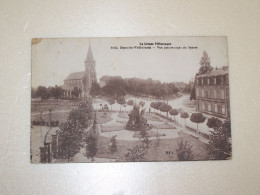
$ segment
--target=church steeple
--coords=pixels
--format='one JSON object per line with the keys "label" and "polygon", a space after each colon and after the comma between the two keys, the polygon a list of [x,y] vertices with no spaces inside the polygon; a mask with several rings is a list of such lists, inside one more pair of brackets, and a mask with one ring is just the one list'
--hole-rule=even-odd
{"label": "church steeple", "polygon": [[85,90],[83,90],[87,93],[89,93],[89,91],[91,87],[93,82],[96,82],[96,74],[95,65],[95,61],[93,56],[91,46],[89,41],[89,44],[87,56],[85,62]]}
{"label": "church steeple", "polygon": [[88,54],[87,52],[87,57],[85,61],[86,62],[93,62],[94,61],[94,57],[93,56],[91,46],[89,41]]}

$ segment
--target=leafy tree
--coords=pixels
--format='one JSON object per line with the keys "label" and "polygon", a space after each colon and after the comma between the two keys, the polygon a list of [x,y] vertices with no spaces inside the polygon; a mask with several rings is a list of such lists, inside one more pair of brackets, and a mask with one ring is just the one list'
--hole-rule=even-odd
{"label": "leafy tree", "polygon": [[78,87],[74,87],[74,88],[71,93],[72,93],[73,96],[77,98],[78,98],[81,92],[79,88]]}
{"label": "leafy tree", "polygon": [[109,98],[108,101],[108,102],[111,106],[111,111],[112,109],[112,105],[115,104],[115,100],[113,98]]}
{"label": "leafy tree", "polygon": [[190,115],[186,112],[182,112],[181,114],[181,118],[183,118],[185,122],[185,127],[186,125],[186,118],[190,117],[188,116]]}
{"label": "leafy tree", "polygon": [[128,151],[126,155],[125,156],[126,161],[131,162],[141,161],[145,160],[145,154],[147,154],[150,144],[152,141],[149,140],[149,137],[146,131],[147,130],[142,129],[140,132],[141,135],[140,140],[141,144],[135,146],[131,149],[128,149]]}
{"label": "leafy tree", "polygon": [[47,92],[47,88],[44,86],[39,86],[36,91],[35,94],[36,97],[41,97],[42,98],[44,94],[48,93]]}
{"label": "leafy tree", "polygon": [[229,120],[226,120],[223,124],[221,120],[217,119],[219,118],[211,117],[213,118],[208,119],[207,125],[209,128],[213,128],[213,131],[210,131],[210,137],[208,147],[209,155],[211,155],[216,159],[223,160],[228,158],[231,157],[231,124]]}
{"label": "leafy tree", "polygon": [[146,130],[142,129],[140,132],[141,136],[140,140],[142,144],[143,147],[147,149],[149,148],[150,144],[150,143],[153,141],[149,140],[148,132],[147,134]]}
{"label": "leafy tree", "polygon": [[125,88],[126,90],[125,82],[123,78],[119,76],[115,76],[113,77],[108,77],[110,78],[106,81],[106,85],[102,88],[103,93],[110,96],[115,96],[113,97],[119,98],[120,96],[124,96],[125,94]]}
{"label": "leafy tree", "polygon": [[112,138],[110,139],[109,150],[112,152],[110,153],[115,153],[117,150],[117,143],[116,136],[118,135],[116,135],[112,136]]}
{"label": "leafy tree", "polygon": [[78,104],[77,111],[80,113],[78,114],[73,112],[69,114],[68,119],[72,118],[72,116],[75,120],[75,117],[80,124],[82,128],[82,129],[86,129],[91,126],[92,121],[94,116],[94,109],[92,103],[92,99],[90,98],[86,98],[86,99]]}
{"label": "leafy tree", "polygon": [[124,96],[120,96],[117,100],[117,103],[120,104],[120,113],[121,111],[121,106],[126,103]]}
{"label": "leafy tree", "polygon": [[43,100],[46,100],[50,98],[51,97],[51,93],[50,88],[46,88],[45,86],[39,86],[36,91],[35,93],[35,97],[40,97],[42,101]]}
{"label": "leafy tree", "polygon": [[139,104],[142,108],[145,104],[145,102],[144,101],[140,101]]}
{"label": "leafy tree", "polygon": [[90,94],[93,98],[98,95],[100,95],[101,91],[101,89],[97,82],[93,82],[90,89]]}
{"label": "leafy tree", "polygon": [[154,109],[155,111],[155,106],[154,108],[155,102],[151,102],[150,105],[150,107]]}
{"label": "leafy tree", "polygon": [[59,88],[56,84],[56,86],[51,88],[51,95],[58,101],[59,98],[63,96],[63,94],[64,90],[60,87]]}
{"label": "leafy tree", "polygon": [[175,116],[177,116],[179,112],[178,111],[177,109],[171,109],[170,111],[170,115],[173,115],[174,116],[174,120],[176,124],[176,122]]}
{"label": "leafy tree", "polygon": [[97,144],[97,129],[96,114],[94,115],[93,124],[91,128],[87,133],[86,142],[87,143],[86,154],[87,157],[92,159],[92,161],[94,161],[94,157],[96,154],[98,149]]}
{"label": "leafy tree", "polygon": [[125,160],[128,162],[135,162],[144,161],[145,159],[145,157],[144,157],[147,152],[147,150],[143,147],[139,145],[135,145],[132,149],[129,148],[127,153],[125,155]]}
{"label": "leafy tree", "polygon": [[192,160],[193,158],[192,146],[190,144],[189,145],[187,141],[183,142],[185,141],[182,139],[177,143],[178,147],[176,150],[177,156],[180,161],[185,161]]}
{"label": "leafy tree", "polygon": [[173,108],[171,106],[166,103],[162,102],[160,105],[159,110],[163,112],[166,112],[167,114],[167,118],[168,116],[168,112]]}
{"label": "leafy tree", "polygon": [[221,126],[222,125],[222,121],[220,119],[213,117],[212,117],[208,119],[207,124],[208,127],[211,128],[215,129]]}
{"label": "leafy tree", "polygon": [[[58,150],[58,154],[59,158],[66,159],[70,162],[71,158],[75,156],[80,150],[80,149],[82,146],[82,128],[78,121],[72,117],[73,118],[68,119],[65,123],[60,126],[59,141]],[[73,110],[75,111],[74,113],[79,111]]]}
{"label": "leafy tree", "polygon": [[191,91],[190,96],[190,100],[196,100],[195,87],[195,83]]}
{"label": "leafy tree", "polygon": [[210,59],[207,52],[205,51],[204,50],[203,55],[201,58],[200,62],[201,68],[200,66],[199,73],[197,74],[202,74],[207,72],[208,71],[214,70],[213,69],[210,64]]}
{"label": "leafy tree", "polygon": [[160,97],[164,97],[165,98],[171,95],[177,94],[176,93],[180,90],[173,84],[175,83],[162,83],[159,81],[152,80],[151,78],[147,79],[129,78],[123,79],[122,77],[114,76],[105,76],[100,79],[105,83],[104,85],[101,89],[100,93],[105,95],[108,96],[113,96],[117,98],[120,96],[123,96],[127,94],[125,93],[131,94],[138,97],[141,96],[146,97],[150,96],[154,96],[158,98]]}
{"label": "leafy tree", "polygon": [[41,99],[42,100],[48,100],[51,96],[51,94],[49,90],[47,90],[46,93],[42,94]]}
{"label": "leafy tree", "polygon": [[203,123],[206,119],[206,117],[204,117],[202,113],[193,113],[190,118],[191,121],[195,123],[197,123],[197,132],[198,130],[198,125],[199,123]]}
{"label": "leafy tree", "polygon": [[31,90],[31,98],[35,98],[36,96],[36,89],[32,87]]}
{"label": "leafy tree", "polygon": [[130,106],[133,106],[134,104],[134,100],[128,100],[127,104]]}

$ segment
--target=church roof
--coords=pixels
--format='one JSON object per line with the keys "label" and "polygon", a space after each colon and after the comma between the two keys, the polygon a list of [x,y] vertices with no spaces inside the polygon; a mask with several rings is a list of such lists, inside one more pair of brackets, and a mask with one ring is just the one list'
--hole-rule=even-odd
{"label": "church roof", "polygon": [[92,51],[90,44],[89,45],[87,56],[86,61],[94,61],[94,59]]}
{"label": "church roof", "polygon": [[85,71],[81,71],[83,72],[76,72],[72,73],[68,76],[67,76],[65,80],[81,79],[84,77],[85,73]]}

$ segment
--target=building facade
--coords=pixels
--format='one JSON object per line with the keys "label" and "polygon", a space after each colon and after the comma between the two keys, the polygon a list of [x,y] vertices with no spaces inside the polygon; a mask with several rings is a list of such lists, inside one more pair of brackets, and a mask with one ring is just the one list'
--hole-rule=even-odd
{"label": "building facade", "polygon": [[230,110],[229,87],[229,79],[228,68],[226,65],[225,67],[218,69],[214,69],[205,73],[197,75],[196,75],[195,80],[195,84],[196,106],[196,110],[205,113],[215,116],[225,118],[229,118],[230,116]]}
{"label": "building facade", "polygon": [[96,76],[96,72],[95,67],[96,63],[93,56],[91,46],[89,45],[87,56],[85,62],[84,60],[85,67],[85,71],[72,73],[66,77],[64,81],[64,85],[62,87],[64,90],[64,97],[67,98],[72,98],[76,96],[80,97],[84,97],[89,94],[90,89],[92,85],[92,83],[97,81]]}

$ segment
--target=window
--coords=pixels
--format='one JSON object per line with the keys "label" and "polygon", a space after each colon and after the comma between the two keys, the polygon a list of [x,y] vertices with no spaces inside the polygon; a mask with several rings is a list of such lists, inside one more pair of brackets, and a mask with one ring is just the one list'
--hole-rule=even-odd
{"label": "window", "polygon": [[218,108],[216,103],[215,105],[215,110],[216,114],[218,112]]}
{"label": "window", "polygon": [[208,84],[210,84],[210,78],[208,78]]}
{"label": "window", "polygon": [[204,89],[202,89],[201,92],[202,92],[202,96],[200,97],[204,97]]}
{"label": "window", "polygon": [[210,98],[214,98],[214,93],[212,89],[210,91]]}
{"label": "window", "polygon": [[224,89],[221,89],[221,98],[224,99],[225,99]]}
{"label": "window", "polygon": [[206,103],[202,102],[202,110],[205,110],[205,104]]}
{"label": "window", "polygon": [[222,105],[219,104],[218,107],[218,113],[222,113]]}
{"label": "window", "polygon": [[222,105],[222,114],[225,114],[225,105]]}
{"label": "window", "polygon": [[212,112],[211,111],[211,105],[212,104],[208,103],[208,111]]}
{"label": "window", "polygon": [[199,90],[197,88],[196,93],[196,97],[199,97]]}
{"label": "window", "polygon": [[216,84],[216,77],[214,77],[214,84]]}
{"label": "window", "polygon": [[214,90],[214,97],[216,100],[217,96],[217,92],[218,91]]}

